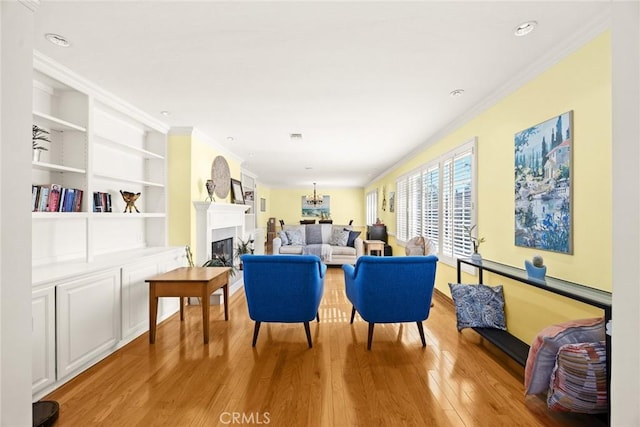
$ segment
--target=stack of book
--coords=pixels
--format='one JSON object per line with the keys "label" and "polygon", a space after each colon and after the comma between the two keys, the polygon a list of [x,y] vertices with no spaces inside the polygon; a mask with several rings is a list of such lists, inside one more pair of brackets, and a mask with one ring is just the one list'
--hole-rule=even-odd
{"label": "stack of book", "polygon": [[82,205],[83,190],[72,188],[62,187],[57,184],[51,184],[49,185],[32,185],[32,212],[80,212]]}
{"label": "stack of book", "polygon": [[110,193],[98,192],[93,192],[93,212],[112,212],[111,197]]}

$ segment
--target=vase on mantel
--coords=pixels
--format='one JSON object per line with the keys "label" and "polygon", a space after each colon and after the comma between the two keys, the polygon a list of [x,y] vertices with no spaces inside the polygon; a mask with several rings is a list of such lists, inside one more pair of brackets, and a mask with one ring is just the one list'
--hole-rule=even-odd
{"label": "vase on mantel", "polygon": [[480,253],[474,252],[471,256],[471,260],[476,263],[478,263],[482,262],[482,257]]}
{"label": "vase on mantel", "polygon": [[39,162],[40,161],[41,153],[42,150],[38,149],[33,149],[32,152],[32,156],[33,156],[32,160],[35,162]]}

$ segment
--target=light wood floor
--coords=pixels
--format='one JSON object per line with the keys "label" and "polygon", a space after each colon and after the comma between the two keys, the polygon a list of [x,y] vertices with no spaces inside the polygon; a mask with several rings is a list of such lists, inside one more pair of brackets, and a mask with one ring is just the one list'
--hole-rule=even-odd
{"label": "light wood floor", "polygon": [[150,345],[145,334],[46,397],[60,403],[59,426],[196,426],[268,424],[276,426],[516,426],[575,426],[606,425],[602,420],[590,416],[550,413],[541,397],[523,395],[522,369],[470,330],[456,331],[454,310],[448,299],[437,294],[430,318],[423,323],[428,345],[423,349],[415,324],[376,325],[372,350],[366,351],[367,324],[357,317],[353,325],[348,324],[351,308],[344,294],[344,281],[341,268],[329,268],[320,311],[320,323],[312,322],[313,349],[308,349],[303,324],[263,324],[256,348],[251,347],[253,323],[249,318],[243,292],[238,292],[230,298],[230,320],[225,322],[222,307],[212,307],[210,344],[203,345],[200,306],[187,306],[184,323],[177,314],[158,326],[156,344]]}

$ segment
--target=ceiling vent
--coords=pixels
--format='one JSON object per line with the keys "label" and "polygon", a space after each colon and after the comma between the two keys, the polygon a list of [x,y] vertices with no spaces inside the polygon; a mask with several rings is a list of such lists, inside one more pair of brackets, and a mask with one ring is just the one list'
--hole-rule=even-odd
{"label": "ceiling vent", "polygon": [[293,141],[301,141],[303,138],[301,133],[290,133],[290,139]]}

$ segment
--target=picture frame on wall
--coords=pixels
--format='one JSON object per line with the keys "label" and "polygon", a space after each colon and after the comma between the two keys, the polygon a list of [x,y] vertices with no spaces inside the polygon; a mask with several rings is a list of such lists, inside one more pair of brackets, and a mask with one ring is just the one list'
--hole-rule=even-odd
{"label": "picture frame on wall", "polygon": [[262,212],[266,212],[266,199],[264,198],[260,198],[260,211]]}
{"label": "picture frame on wall", "polygon": [[241,181],[231,178],[231,189],[232,203],[237,204],[245,204],[244,194]]}
{"label": "picture frame on wall", "polygon": [[573,175],[572,154],[574,141],[573,134],[573,111],[568,111],[515,134],[514,142],[515,154],[515,180],[514,184],[515,202],[515,245],[519,246],[568,254],[572,254],[572,209],[572,179]]}

